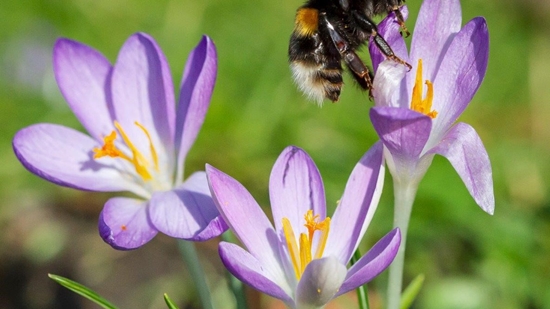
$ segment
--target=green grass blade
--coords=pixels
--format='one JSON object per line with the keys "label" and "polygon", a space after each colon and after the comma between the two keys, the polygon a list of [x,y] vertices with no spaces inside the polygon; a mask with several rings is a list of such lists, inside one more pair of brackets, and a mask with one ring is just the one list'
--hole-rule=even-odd
{"label": "green grass blade", "polygon": [[400,306],[400,309],[408,309],[412,304],[418,295],[423,285],[425,277],[424,274],[419,274],[408,286],[402,294]]}
{"label": "green grass blade", "polygon": [[119,309],[110,303],[102,297],[95,292],[84,286],[76,282],[66,278],[57,275],[51,274],[47,274],[50,278],[59,284],[72,291],[92,301],[97,304],[106,309]]}
{"label": "green grass blade", "polygon": [[178,308],[172,301],[165,292],[164,297],[164,299],[169,309],[178,309]]}

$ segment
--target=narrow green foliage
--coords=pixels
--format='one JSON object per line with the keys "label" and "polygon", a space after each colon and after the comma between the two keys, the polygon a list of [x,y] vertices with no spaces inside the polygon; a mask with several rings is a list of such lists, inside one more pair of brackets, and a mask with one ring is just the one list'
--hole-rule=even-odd
{"label": "narrow green foliage", "polygon": [[[360,309],[369,309],[368,293],[366,284],[361,286],[360,285],[357,289],[357,293],[359,306]],[[351,261],[351,265],[355,264],[361,257],[359,250],[356,250],[352,257]]]}
{"label": "narrow green foliage", "polygon": [[402,294],[400,306],[400,309],[408,309],[412,304],[418,295],[423,285],[425,277],[424,274],[419,274],[408,286]]}
{"label": "narrow green foliage", "polygon": [[50,278],[59,284],[72,291],[92,301],[97,304],[103,308],[108,309],[119,309],[110,303],[102,297],[95,292],[88,288],[78,283],[63,277],[57,275],[49,274],[48,275]]}
{"label": "narrow green foliage", "polygon": [[164,299],[169,309],[178,309],[178,308],[172,301],[165,292],[164,297]]}

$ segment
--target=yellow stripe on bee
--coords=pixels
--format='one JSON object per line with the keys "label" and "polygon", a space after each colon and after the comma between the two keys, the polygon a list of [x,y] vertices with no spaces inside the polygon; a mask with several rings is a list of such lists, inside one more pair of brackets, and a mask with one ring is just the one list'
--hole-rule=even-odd
{"label": "yellow stripe on bee", "polygon": [[311,8],[302,8],[297,11],[296,15],[295,26],[295,31],[298,35],[303,36],[309,36],[316,32],[318,28],[318,10]]}

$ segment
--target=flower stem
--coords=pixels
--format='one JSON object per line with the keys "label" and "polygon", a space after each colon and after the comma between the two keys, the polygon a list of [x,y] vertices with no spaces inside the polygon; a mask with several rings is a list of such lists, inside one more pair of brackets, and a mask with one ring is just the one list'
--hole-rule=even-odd
{"label": "flower stem", "polygon": [[213,309],[213,307],[209,288],[206,281],[206,277],[202,267],[199,261],[199,259],[194,243],[189,241],[182,241],[184,240],[178,242],[178,246],[181,254],[186,264],[191,277],[195,284],[199,297],[203,309]]}
{"label": "flower stem", "polygon": [[[357,289],[357,294],[359,306],[360,309],[369,309],[369,305],[368,294],[367,285],[365,284],[360,286]],[[352,257],[351,261],[351,265],[355,264],[361,257],[361,255],[358,248],[358,250],[356,250]]]}
{"label": "flower stem", "polygon": [[408,226],[414,201],[418,187],[418,183],[408,182],[400,182],[394,178],[394,223],[394,228],[399,226],[401,233],[401,242],[399,250],[394,260],[389,269],[389,275],[387,295],[388,302],[387,309],[399,309],[400,305],[403,275],[404,262],[406,242]]}
{"label": "flower stem", "polygon": [[[231,273],[227,272],[227,279],[229,283],[230,288],[234,295],[236,302],[236,309],[247,309],[248,307],[246,301],[245,291],[243,283],[236,278]],[[228,231],[221,235],[222,240],[229,242],[234,242],[234,238],[232,234]]]}

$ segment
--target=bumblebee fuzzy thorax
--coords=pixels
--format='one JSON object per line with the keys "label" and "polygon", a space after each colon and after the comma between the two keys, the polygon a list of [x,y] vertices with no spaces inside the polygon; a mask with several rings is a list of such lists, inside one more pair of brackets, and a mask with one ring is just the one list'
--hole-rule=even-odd
{"label": "bumblebee fuzzy thorax", "polygon": [[290,39],[288,52],[290,65],[295,82],[300,90],[310,99],[321,105],[324,99],[328,99],[334,102],[338,101],[343,84],[342,73],[342,60],[346,64],[353,77],[364,90],[372,91],[372,74],[370,70],[357,55],[356,50],[371,37],[384,55],[389,58],[405,64],[405,62],[396,57],[390,47],[382,37],[378,35],[376,25],[370,18],[381,10],[385,12],[397,10],[402,0],[310,0],[297,10],[295,18],[295,26]]}

